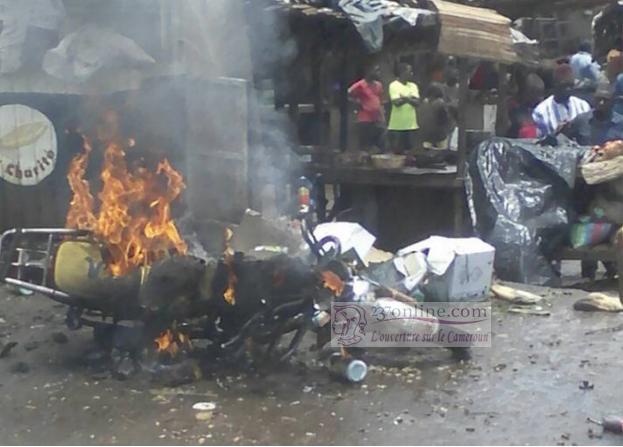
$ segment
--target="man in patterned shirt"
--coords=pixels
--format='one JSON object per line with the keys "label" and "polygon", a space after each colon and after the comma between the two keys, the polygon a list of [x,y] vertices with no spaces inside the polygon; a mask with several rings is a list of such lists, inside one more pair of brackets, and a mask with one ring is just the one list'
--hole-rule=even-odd
{"label": "man in patterned shirt", "polygon": [[535,109],[533,113],[533,119],[538,129],[538,133],[540,137],[552,135],[556,135],[569,123],[579,115],[590,111],[591,107],[589,103],[577,97],[570,95],[574,86],[575,78],[571,66],[567,64],[561,64],[556,67],[554,74],[554,91],[552,95],[540,103]]}

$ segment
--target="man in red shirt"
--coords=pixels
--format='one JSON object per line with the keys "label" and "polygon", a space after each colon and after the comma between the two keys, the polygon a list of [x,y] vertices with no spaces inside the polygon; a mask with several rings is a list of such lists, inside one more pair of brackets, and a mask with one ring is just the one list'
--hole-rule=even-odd
{"label": "man in red shirt", "polygon": [[382,98],[383,94],[383,87],[380,81],[380,67],[377,64],[368,70],[365,77],[351,86],[348,91],[350,97],[358,106],[357,123],[359,138],[359,145],[361,150],[384,149],[385,121],[385,115]]}

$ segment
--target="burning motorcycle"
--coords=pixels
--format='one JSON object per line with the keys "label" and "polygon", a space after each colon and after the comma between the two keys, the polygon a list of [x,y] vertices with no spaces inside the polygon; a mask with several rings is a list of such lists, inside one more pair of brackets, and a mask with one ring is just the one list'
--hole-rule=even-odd
{"label": "burning motorcycle", "polygon": [[[227,234],[225,251],[219,259],[202,259],[186,254],[186,243],[180,236],[170,214],[170,205],[184,188],[181,176],[164,159],[153,172],[143,166],[130,167],[126,164],[124,147],[112,143],[105,150],[99,213],[94,213],[94,201],[84,177],[91,148],[85,143],[85,151],[73,160],[68,178],[75,195],[67,221],[77,229],[12,229],[0,236],[0,280],[24,290],[38,292],[67,306],[66,323],[70,330],[92,327],[95,335],[109,348],[117,348],[138,356],[147,345],[172,353],[188,348],[192,340],[204,340],[209,344],[211,353],[236,363],[251,350],[258,362],[285,361],[295,353],[308,332],[315,332],[319,349],[331,340],[331,302],[357,301],[371,286],[392,299],[411,305],[416,302],[409,297],[358,275],[356,267],[342,256],[339,240],[333,237],[317,240],[314,234],[313,204],[310,198],[310,188],[303,184],[299,189],[298,221],[311,258],[306,260],[281,254],[262,260],[236,253],[227,245],[232,233]],[[366,366],[342,349],[335,357],[335,364],[353,381],[363,380]],[[288,334],[293,336],[283,351],[278,353],[280,343]]]}
{"label": "burning motorcycle", "polygon": [[[153,264],[140,266],[123,275],[114,275],[109,267],[111,256],[107,244],[90,231],[66,229],[15,229],[5,232],[0,238],[1,279],[6,283],[24,290],[38,292],[68,307],[66,322],[69,330],[92,327],[96,335],[108,334],[114,339],[128,339],[114,336],[116,332],[127,332],[128,322],[136,329],[131,346],[115,346],[120,349],[137,350],[155,342],[161,347],[173,328],[186,340],[204,339],[210,342],[220,356],[235,362],[243,355],[251,342],[256,353],[261,350],[262,363],[273,359],[282,339],[289,334],[294,334],[284,351],[275,356],[282,362],[294,355],[308,331],[316,332],[319,344],[326,344],[330,339],[330,313],[332,300],[353,298],[352,273],[348,265],[339,260],[340,248],[338,239],[328,238],[318,241],[314,236],[309,213],[301,216],[301,232],[316,262],[310,264],[298,258],[280,255],[262,261],[228,249],[219,260],[203,260],[187,255],[167,256]],[[176,338],[172,344],[183,344]]]}

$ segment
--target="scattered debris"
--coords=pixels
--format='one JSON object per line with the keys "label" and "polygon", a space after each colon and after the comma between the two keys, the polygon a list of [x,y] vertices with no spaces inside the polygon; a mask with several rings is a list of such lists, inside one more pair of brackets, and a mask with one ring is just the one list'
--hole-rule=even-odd
{"label": "scattered debris", "polygon": [[511,313],[540,316],[550,316],[551,312],[545,309],[541,306],[532,306],[528,307],[524,306],[513,306],[508,308],[508,312]]}
{"label": "scattered debris", "polygon": [[582,390],[593,390],[595,385],[586,380],[583,380],[580,385],[579,388]]}
{"label": "scattered debris", "polygon": [[599,329],[598,329],[585,332],[584,335],[593,335],[603,333],[611,333],[623,331],[623,324],[612,327]]}
{"label": "scattered debris", "polygon": [[297,419],[293,417],[286,416],[282,416],[281,419],[282,422],[297,422]]}
{"label": "scattered debris", "polygon": [[191,407],[195,410],[200,411],[214,411],[216,408],[216,404],[213,402],[197,402]]}
{"label": "scattered debris", "polygon": [[529,292],[502,285],[498,283],[491,286],[491,290],[495,297],[515,304],[528,305],[536,304],[542,301],[543,297],[534,294]]}
{"label": "scattered debris", "polygon": [[619,297],[615,297],[600,293],[590,293],[587,298],[581,299],[574,304],[574,309],[578,311],[586,311],[590,312],[594,311],[613,312],[619,312],[623,311],[623,305]]}
{"label": "scattered debris", "polygon": [[18,343],[16,342],[10,342],[6,344],[3,344],[5,345],[0,344],[0,359],[4,358],[8,356],[12,349],[16,347]]}
{"label": "scattered debris", "polygon": [[496,365],[494,368],[495,371],[498,372],[502,371],[502,370],[506,369],[507,365],[503,363]]}
{"label": "scattered debris", "polygon": [[340,353],[334,353],[330,358],[330,372],[337,378],[353,383],[358,383],[364,380],[368,371],[368,367],[366,363],[361,360],[345,357]]}
{"label": "scattered debris", "polygon": [[31,296],[35,293],[32,290],[20,287],[18,290],[19,294],[23,296]]}

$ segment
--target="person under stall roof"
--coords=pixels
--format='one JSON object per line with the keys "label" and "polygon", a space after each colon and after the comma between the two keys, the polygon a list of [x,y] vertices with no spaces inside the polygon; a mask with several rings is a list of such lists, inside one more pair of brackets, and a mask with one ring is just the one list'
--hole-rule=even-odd
{"label": "person under stall roof", "polygon": [[448,143],[447,139],[452,131],[454,123],[452,119],[451,108],[446,101],[444,93],[444,85],[434,82],[429,85],[426,91],[425,96],[418,109],[418,119],[420,126],[420,139],[424,147],[429,148],[446,148]]}
{"label": "person under stall roof", "polygon": [[388,128],[388,138],[391,150],[396,153],[405,153],[414,149],[417,144],[417,135],[419,127],[417,117],[416,107],[420,105],[420,95],[418,86],[413,80],[413,70],[410,64],[404,63],[400,63],[398,67],[398,78],[389,85],[389,95],[391,102],[391,113]]}
{"label": "person under stall roof", "polygon": [[[613,95],[613,90],[609,83],[603,81],[598,84],[594,97],[595,106],[593,110],[579,115],[563,130],[564,134],[581,145],[590,146],[600,146],[611,141],[623,140],[623,115],[619,114],[614,108],[616,101]],[[581,215],[591,214],[594,207],[594,199],[599,195],[616,198],[616,188],[608,184],[597,185],[592,187],[583,183],[577,183],[575,192],[576,210]],[[594,279],[597,271],[597,262],[591,261],[582,261],[582,277]],[[617,271],[616,263],[604,262],[607,277],[614,277]],[[615,191],[610,191],[611,187]]]}
{"label": "person under stall roof", "polygon": [[574,119],[579,115],[591,111],[590,103],[571,94],[575,84],[575,79],[571,65],[563,63],[556,66],[553,78],[554,90],[552,95],[540,103],[535,109],[532,116],[534,121],[537,126],[539,137],[544,137],[552,135],[557,135]]}
{"label": "person under stall roof", "polygon": [[368,68],[364,78],[353,84],[348,90],[349,98],[358,106],[357,117],[357,124],[360,150],[366,151],[383,150],[384,146],[385,124],[386,120],[382,97],[383,97],[383,86],[380,81],[381,77],[380,67],[376,64]]}

